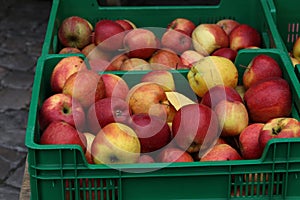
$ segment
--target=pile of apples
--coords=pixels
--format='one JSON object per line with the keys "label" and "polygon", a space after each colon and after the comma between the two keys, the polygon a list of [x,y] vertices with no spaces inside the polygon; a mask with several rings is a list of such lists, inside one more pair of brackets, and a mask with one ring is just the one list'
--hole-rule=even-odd
{"label": "pile of apples", "polygon": [[172,21],[164,28],[142,27],[137,27],[133,22],[126,19],[113,20],[103,19],[99,20],[94,26],[86,19],[76,16],[72,16],[65,19],[60,26],[58,32],[58,37],[62,48],[59,53],[83,53],[89,61],[89,65],[93,70],[102,71],[120,71],[139,70],[166,69],[189,69],[193,63],[206,56],[211,55],[216,55],[225,57],[234,61],[237,54],[238,50],[246,48],[259,48],[262,42],[260,33],[250,25],[242,24],[235,20],[231,19],[224,19],[220,20],[215,23],[197,24],[186,18],[177,18]]}
{"label": "pile of apples", "polygon": [[[227,19],[214,24],[203,24],[196,26],[189,20],[180,18],[172,22],[160,40],[149,30],[136,28],[127,20],[101,20],[96,24],[94,35],[90,23],[81,18],[74,17],[64,21],[59,32],[60,41],[68,48],[75,48],[82,52],[87,48],[93,49],[86,54],[87,61],[76,55],[70,55],[63,58],[54,66],[50,79],[51,95],[44,100],[39,111],[39,122],[41,133],[40,144],[77,144],[81,146],[88,162],[92,164],[105,164],[171,162],[187,162],[252,159],[260,158],[268,141],[273,138],[291,138],[300,136],[300,123],[297,119],[290,117],[292,108],[292,94],[288,83],[282,76],[281,66],[270,56],[263,54],[255,56],[247,65],[241,80],[238,80],[238,70],[233,61],[239,49],[256,47],[260,46],[260,36],[249,26]],[[108,70],[145,70],[140,73],[141,77],[131,87],[122,76]],[[188,72],[184,82],[179,82],[173,75],[180,66],[186,66]],[[66,35],[77,31],[70,32],[66,27],[79,28],[71,23],[75,23],[86,36],[79,39],[73,35],[68,37]],[[164,55],[157,59],[154,58],[162,52],[167,52],[177,56],[181,51],[181,60],[170,65],[173,59]],[[185,83],[196,98],[189,97],[178,90]],[[194,52],[189,55],[201,55],[196,59],[190,59],[185,65],[182,56],[186,52]],[[102,61],[107,52],[117,58],[111,60]],[[234,58],[223,52],[232,52],[236,50]],[[189,44],[187,49],[182,48],[185,44]],[[125,24],[129,32],[124,31]],[[157,60],[166,62],[156,63]],[[224,53],[217,54],[219,50]],[[176,37],[178,31],[180,37]],[[170,37],[165,36],[172,33]],[[131,73],[131,78],[135,79]]]}

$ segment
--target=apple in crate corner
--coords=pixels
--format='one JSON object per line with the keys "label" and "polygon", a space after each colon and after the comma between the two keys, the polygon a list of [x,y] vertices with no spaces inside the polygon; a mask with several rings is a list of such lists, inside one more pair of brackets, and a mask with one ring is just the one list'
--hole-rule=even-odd
{"label": "apple in crate corner", "polygon": [[243,158],[246,159],[257,159],[261,157],[263,150],[259,142],[259,138],[262,127],[263,129],[264,123],[253,123],[248,126],[240,133],[239,140],[240,151]]}
{"label": "apple in crate corner", "polygon": [[273,78],[266,79],[258,82],[251,86],[245,93],[244,97],[244,101],[248,111],[249,117],[252,122],[257,122],[264,123],[268,121],[273,118],[282,117],[286,117],[290,115],[292,108],[292,96],[289,85],[287,81],[281,78],[277,77],[271,77]]}
{"label": "apple in crate corner", "polygon": [[83,18],[76,16],[72,16],[63,20],[63,21],[59,28],[58,33],[58,37],[61,44],[67,47],[75,47],[79,49],[80,49],[91,43],[91,37],[93,29],[93,27],[90,23],[90,22]]}
{"label": "apple in crate corner", "polygon": [[205,56],[209,55],[217,49],[224,47],[228,47],[229,45],[229,38],[227,34],[225,32],[219,25],[215,24],[201,24],[196,27],[192,33],[192,40],[194,49],[201,54]]}
{"label": "apple in crate corner", "polygon": [[162,47],[167,48],[172,50],[178,54],[180,54],[185,51],[191,49],[192,45],[192,40],[190,36],[182,30],[178,30],[168,29],[163,35],[161,39],[161,43]]}
{"label": "apple in crate corner", "polygon": [[103,50],[110,51],[115,51],[119,49],[123,49],[123,40],[126,33],[123,27],[119,24],[112,20],[104,19],[100,20],[96,23],[95,28],[94,42],[97,47]]}
{"label": "apple in crate corner", "polygon": [[293,45],[292,52],[293,57],[297,59],[299,63],[300,61],[300,37],[298,37],[294,43]]}
{"label": "apple in crate corner", "polygon": [[126,125],[121,123],[110,123],[101,129],[97,134],[92,144],[92,152],[93,160],[95,164],[117,164],[130,163],[134,163],[138,162],[140,156],[140,152],[141,148],[139,140],[136,134],[133,129]]}
{"label": "apple in crate corner", "polygon": [[43,132],[40,139],[40,144],[75,144],[80,145],[84,152],[86,151],[86,147],[87,143],[85,136],[74,127],[71,125],[65,122],[61,121],[52,121]]}
{"label": "apple in crate corner", "polygon": [[140,114],[135,114],[131,116],[131,120],[129,124],[129,125],[136,133],[138,138],[139,138],[141,146],[141,153],[145,153],[157,151],[167,145],[171,140],[171,132],[169,127],[166,121],[156,116],[152,116],[147,114],[142,113]]}
{"label": "apple in crate corner", "polygon": [[170,69],[177,69],[178,66],[182,64],[181,61],[180,57],[173,51],[170,49],[165,48],[157,50],[150,58],[149,61],[150,65],[151,63],[152,68],[156,70],[165,69],[165,70]]}
{"label": "apple in crate corner", "polygon": [[130,117],[131,112],[130,114],[129,105],[123,99],[114,97],[108,97],[106,98],[100,99],[90,106],[87,112],[87,123],[90,131],[95,134],[99,132],[100,129],[104,127],[108,124],[114,122],[127,123]]}
{"label": "apple in crate corner", "polygon": [[63,93],[71,95],[73,98],[78,100],[84,108],[87,108],[94,103],[100,99],[104,98],[105,96],[105,87],[100,75],[94,71],[90,70],[83,70],[75,73],[70,76],[67,80],[63,88]]}
{"label": "apple in crate corner", "polygon": [[110,60],[112,56],[110,52],[103,50],[99,48],[93,43],[90,44],[84,47],[81,51],[86,57],[89,60],[97,59],[101,59],[105,60],[110,61]]}
{"label": "apple in crate corner", "polygon": [[83,59],[77,56],[68,56],[70,57],[65,57],[60,60],[55,66],[51,74],[50,83],[52,92],[57,93],[63,92],[62,91],[63,87],[66,81],[73,73],[86,69],[86,66]]}
{"label": "apple in crate corner", "polygon": [[247,109],[243,103],[239,101],[234,101],[222,100],[215,106],[214,110],[218,118],[220,127],[222,128],[221,136],[227,137],[230,136],[238,136],[243,130],[243,129],[247,127],[249,122]]}
{"label": "apple in crate corner", "polygon": [[168,24],[167,29],[179,30],[184,32],[189,36],[191,37],[193,31],[196,27],[194,23],[190,20],[185,18],[177,18],[175,19]]}
{"label": "apple in crate corner", "polygon": [[142,82],[151,82],[156,83],[162,86],[165,92],[166,91],[175,91],[175,83],[174,78],[171,72],[166,70],[155,70],[148,72],[142,76],[141,81]]}
{"label": "apple in crate corner", "polygon": [[228,47],[222,47],[224,48],[220,48],[213,52],[211,55],[216,56],[221,56],[229,59],[233,62],[234,62],[237,55],[237,51],[232,49]]}
{"label": "apple in crate corner", "polygon": [[243,85],[247,90],[250,86],[259,81],[271,77],[282,77],[282,71],[279,65],[276,60],[269,56],[267,55],[261,54],[256,56],[250,61],[243,75]]}
{"label": "apple in crate corner", "polygon": [[87,160],[88,163],[93,164],[94,164],[92,156],[91,149],[92,144],[95,137],[95,135],[91,133],[87,132],[84,132],[83,134],[85,137],[87,142],[85,156]]}
{"label": "apple in crate corner", "polygon": [[156,50],[159,46],[159,42],[157,38],[154,33],[150,30],[145,29],[141,28],[135,28],[137,29],[130,30],[126,35],[123,40],[123,45],[126,50],[128,56],[132,58],[134,57],[144,59],[148,59]]}
{"label": "apple in crate corner", "polygon": [[238,160],[242,160],[242,158],[240,154],[238,153],[236,149],[235,149],[231,146],[227,144],[220,144],[212,147],[206,154],[201,157],[200,162],[209,161],[219,161]]}
{"label": "apple in crate corner", "polygon": [[84,129],[86,119],[85,114],[85,112],[82,106],[76,99],[71,99],[73,98],[69,95],[61,93],[57,93],[47,98],[43,103],[39,111],[39,121],[40,129],[43,130],[52,122],[55,121],[64,121],[80,130]]}
{"label": "apple in crate corner", "polygon": [[265,123],[260,132],[259,142],[262,148],[265,148],[266,145],[269,140],[275,138],[289,138],[300,137],[300,123],[297,119],[288,117],[281,117],[279,118],[274,118]]}
{"label": "apple in crate corner", "polygon": [[164,90],[163,87],[156,83],[148,82],[143,82],[137,84],[130,89],[128,94],[126,98],[126,101],[129,105],[132,114],[137,114],[144,113],[157,116],[168,122],[171,122],[174,116],[176,111],[174,107],[172,106],[168,100]]}
{"label": "apple in crate corner", "polygon": [[221,19],[223,20],[219,20],[216,24],[220,26],[226,33],[228,36],[231,32],[231,31],[239,25],[241,24],[237,21],[232,19]]}
{"label": "apple in crate corner", "polygon": [[105,90],[105,97],[115,97],[123,99],[125,99],[129,91],[129,88],[127,84],[123,78],[115,74],[109,73],[105,74],[102,74],[101,77],[104,84]]}
{"label": "apple in crate corner", "polygon": [[66,47],[62,48],[59,52],[59,54],[63,54],[78,53],[82,53],[81,50],[75,47]]}
{"label": "apple in crate corner", "polygon": [[231,87],[223,85],[216,85],[208,90],[203,96],[201,99],[201,103],[213,109],[220,101],[224,100],[233,101],[237,101],[243,103],[243,100],[237,91]]}
{"label": "apple in crate corner", "polygon": [[216,142],[220,135],[220,129],[218,120],[217,116],[214,111],[210,108],[202,104],[190,104],[182,107],[177,111],[173,119],[172,124],[172,131],[173,137],[179,147],[184,150],[191,153],[200,151],[200,153],[203,153],[209,149]]}
{"label": "apple in crate corner", "polygon": [[194,160],[192,156],[187,152],[179,148],[175,147],[169,147],[162,149],[159,153],[156,159],[158,163],[159,162],[171,163],[176,162],[193,162]]}
{"label": "apple in crate corner", "polygon": [[229,44],[231,49],[238,51],[238,50],[250,47],[260,47],[261,45],[261,38],[260,34],[256,29],[249,25],[245,24],[241,24],[236,27],[236,28],[232,30],[229,36]]}

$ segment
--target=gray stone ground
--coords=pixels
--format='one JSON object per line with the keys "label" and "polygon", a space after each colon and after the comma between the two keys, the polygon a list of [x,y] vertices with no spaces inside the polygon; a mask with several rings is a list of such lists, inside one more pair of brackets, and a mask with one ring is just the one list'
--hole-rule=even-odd
{"label": "gray stone ground", "polygon": [[25,139],[25,133],[31,94],[31,89],[33,82],[37,58],[40,56],[51,7],[51,1],[35,0],[0,0],[0,200],[12,200],[19,199],[19,194],[23,178],[24,169],[27,151],[26,147],[24,143]]}

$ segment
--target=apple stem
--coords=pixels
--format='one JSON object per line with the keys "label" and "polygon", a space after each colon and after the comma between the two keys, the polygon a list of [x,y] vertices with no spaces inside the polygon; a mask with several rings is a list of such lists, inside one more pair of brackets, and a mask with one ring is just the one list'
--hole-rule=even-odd
{"label": "apple stem", "polygon": [[250,67],[243,65],[240,64],[239,67],[246,69],[249,69]]}

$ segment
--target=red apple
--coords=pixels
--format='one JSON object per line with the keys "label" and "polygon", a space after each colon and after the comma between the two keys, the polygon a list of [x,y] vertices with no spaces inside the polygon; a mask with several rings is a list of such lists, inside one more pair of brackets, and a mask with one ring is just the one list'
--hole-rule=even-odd
{"label": "red apple", "polygon": [[97,134],[92,144],[92,152],[93,160],[95,164],[115,164],[134,163],[138,162],[140,155],[140,143],[138,138],[136,134],[133,129],[128,126],[121,123],[110,123],[101,129]]}
{"label": "red apple", "polygon": [[79,130],[82,130],[85,125],[85,113],[82,106],[76,99],[71,99],[73,98],[69,95],[60,93],[57,93],[47,98],[43,103],[40,110],[39,111],[39,123],[41,130],[44,130],[51,122],[56,121],[64,121],[75,127]]}
{"label": "red apple", "polygon": [[212,146],[219,137],[220,133],[218,120],[217,116],[213,110],[206,106],[202,104],[190,104],[182,107],[177,111],[173,119],[172,126],[172,132],[174,139],[180,148],[187,151],[191,153],[200,151],[200,154],[204,152]]}
{"label": "red apple", "polygon": [[58,36],[59,40],[63,46],[70,47],[75,47],[80,49],[84,47],[90,43],[91,41],[91,37],[93,28],[91,24],[86,19],[76,16],[72,16],[63,20],[63,21],[59,28],[58,32]]}
{"label": "red apple", "polygon": [[105,96],[105,87],[100,75],[94,71],[90,70],[84,70],[73,73],[67,80],[63,88],[63,93],[71,95],[73,98],[78,100],[84,108],[87,108],[94,103],[100,99],[104,98]]}
{"label": "red apple", "polygon": [[213,109],[221,100],[236,101],[243,103],[243,100],[237,91],[231,87],[223,85],[216,85],[208,90],[203,96],[201,100],[201,103]]}
{"label": "red apple", "polygon": [[288,117],[281,117],[279,118],[274,118],[265,123],[260,132],[259,140],[260,146],[264,149],[269,140],[270,140],[274,138],[287,138],[300,137],[300,123],[297,119]]}
{"label": "red apple", "polygon": [[141,28],[137,28],[128,32],[124,38],[123,43],[124,46],[127,51],[127,55],[132,58],[134,57],[136,58],[147,59],[155,52],[158,47],[158,43],[157,39],[155,35],[152,31],[145,29]]}
{"label": "red apple", "polygon": [[141,81],[142,82],[153,82],[158,84],[162,86],[165,92],[166,91],[175,91],[175,83],[174,78],[171,72],[166,70],[156,70],[148,72],[146,74],[142,76]]}
{"label": "red apple", "polygon": [[262,54],[255,56],[248,65],[243,75],[243,84],[246,89],[247,89],[252,85],[258,81],[271,77],[282,77],[282,71],[279,65],[276,60],[269,56],[267,55]]}
{"label": "red apple", "polygon": [[168,24],[167,29],[169,29],[180,30],[184,32],[189,36],[191,36],[191,35],[193,31],[196,27],[194,23],[190,20],[185,18],[177,18],[175,19]]}
{"label": "red apple", "polygon": [[233,62],[235,62],[235,59],[237,55],[237,51],[232,49],[228,47],[222,47],[224,48],[220,48],[213,52],[212,55],[215,56],[221,56],[229,59]]}
{"label": "red apple", "polygon": [[167,145],[171,140],[171,132],[169,127],[166,121],[156,116],[152,116],[147,114],[140,113],[142,114],[136,114],[132,115],[131,120],[129,126],[133,128],[133,129],[136,133],[140,141],[141,147],[141,153],[145,153],[157,151]]}
{"label": "red apple", "polygon": [[227,144],[218,144],[220,145],[216,145],[211,149],[203,156],[202,156],[200,161],[202,162],[207,161],[219,161],[238,160],[242,160],[242,158],[236,149]]}
{"label": "red apple", "polygon": [[244,98],[245,103],[248,110],[249,115],[251,122],[259,122],[264,123],[268,121],[273,118],[281,117],[285,117],[289,116],[291,112],[292,102],[292,96],[289,85],[287,81],[281,78],[275,77],[260,81],[251,86],[245,93]]}
{"label": "red apple", "polygon": [[87,62],[89,62],[90,68],[92,70],[96,72],[112,71],[115,70],[110,68],[110,62],[106,60],[102,59],[91,59]]}
{"label": "red apple", "polygon": [[142,154],[139,159],[138,162],[139,163],[154,163],[155,161],[153,157],[147,154]]}
{"label": "red apple", "polygon": [[102,74],[101,77],[104,84],[105,90],[105,97],[115,97],[123,99],[126,99],[126,97],[129,91],[129,88],[127,84],[124,79],[119,76],[115,74],[109,73],[105,73],[107,74]]}
{"label": "red apple", "polygon": [[76,53],[81,53],[81,52],[78,48],[74,47],[66,47],[62,48],[59,52],[59,54],[63,54]]}
{"label": "red apple", "polygon": [[257,30],[250,26],[246,24],[241,24],[236,27],[236,28],[232,30],[229,36],[229,38],[230,48],[237,51],[241,49],[246,48],[251,46],[260,47],[261,43],[261,38],[260,34]]}
{"label": "red apple", "polygon": [[239,144],[241,153],[243,158],[246,159],[257,159],[261,157],[263,150],[260,145],[259,140],[260,132],[264,125],[263,123],[253,123],[245,128],[240,134],[239,139]]}
{"label": "red apple", "polygon": [[169,29],[162,35],[161,42],[162,47],[170,49],[174,51],[178,54],[180,54],[185,51],[191,49],[192,45],[192,41],[191,37],[184,32],[185,31],[174,29]]}
{"label": "red apple", "polygon": [[168,147],[168,148],[163,149],[158,155],[156,159],[158,163],[159,162],[171,163],[176,162],[192,162],[194,161],[192,157],[189,153],[184,151],[184,150],[177,148],[172,147]]}
{"label": "red apple", "polygon": [[55,66],[52,72],[50,80],[51,88],[52,92],[57,93],[63,92],[62,91],[62,89],[67,79],[74,73],[81,70],[86,69],[86,66],[83,59],[77,56],[71,56],[69,57],[65,57],[60,60]]}
{"label": "red apple", "polygon": [[120,70],[121,66],[123,63],[124,62],[128,59],[130,58],[128,56],[124,54],[119,54],[121,55],[115,55],[110,61],[110,67],[112,70],[113,68],[115,72],[116,71]]}
{"label": "red apple", "polygon": [[119,49],[123,49],[123,41],[124,37],[126,34],[124,28],[119,24],[112,20],[104,19],[99,21],[98,21],[95,26],[95,35],[94,42],[96,46],[104,50],[110,51],[114,51]]}
{"label": "red apple", "polygon": [[116,23],[120,24],[123,28],[125,30],[130,30],[136,28],[135,24],[131,21],[126,19],[118,19],[120,20],[115,20]]}
{"label": "red apple", "polygon": [[121,64],[121,65],[119,70],[124,71],[141,70],[151,70],[151,66],[150,65],[146,60],[139,58],[130,58],[126,60]]}
{"label": "red apple", "polygon": [[186,67],[191,68],[192,65],[196,62],[203,58],[204,56],[198,53],[197,51],[193,50],[187,50],[183,52],[180,56],[181,61],[183,65],[188,66]]}
{"label": "red apple", "polygon": [[192,34],[193,44],[194,49],[201,54],[205,56],[209,55],[217,49],[224,47],[228,47],[229,45],[229,38],[227,34],[225,32],[219,25],[215,24],[199,24],[194,30]]}
{"label": "red apple", "polygon": [[222,136],[236,136],[240,134],[243,130],[243,129],[247,127],[249,122],[247,109],[246,108],[244,104],[239,101],[234,101],[222,100],[215,106],[214,110],[217,116],[222,130],[221,135]]}
{"label": "red apple", "polygon": [[241,24],[237,21],[232,19],[221,19],[223,20],[219,20],[216,24],[220,26],[226,33],[228,36],[231,32],[231,31],[239,25]]}
{"label": "red apple", "polygon": [[87,118],[89,130],[93,133],[98,133],[100,129],[107,125],[108,124],[114,122],[126,123],[129,119],[130,115],[129,107],[127,103],[122,99],[114,97],[108,97],[106,98],[100,99],[90,106],[87,112]]}
{"label": "red apple", "polygon": [[153,54],[149,60],[150,65],[151,63],[152,68],[160,70],[161,69],[177,69],[178,65],[182,64],[181,61],[180,57],[173,51],[169,49],[159,49]]}
{"label": "red apple", "polygon": [[99,48],[95,48],[98,47],[93,43],[90,44],[84,47],[81,51],[86,57],[86,58],[90,60],[97,59],[101,59],[109,61],[111,58],[111,57],[110,53],[106,51]]}
{"label": "red apple", "polygon": [[65,122],[61,121],[52,121],[47,127],[42,134],[40,140],[40,144],[54,144],[58,145],[72,144],[76,144],[81,146],[84,153],[86,150],[86,146],[87,142],[85,136],[81,133],[76,130],[76,128]]}

